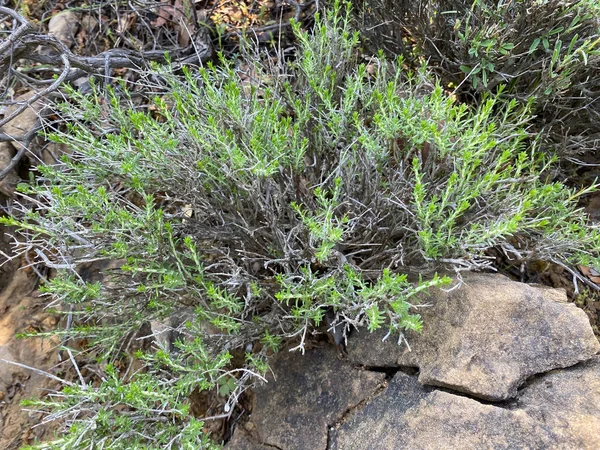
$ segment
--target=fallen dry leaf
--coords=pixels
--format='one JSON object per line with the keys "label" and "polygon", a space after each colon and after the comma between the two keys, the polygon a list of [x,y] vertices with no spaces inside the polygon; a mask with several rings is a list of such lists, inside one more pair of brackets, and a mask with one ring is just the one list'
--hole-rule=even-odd
{"label": "fallen dry leaf", "polygon": [[593,268],[581,265],[577,266],[581,273],[585,276],[591,281],[599,285],[600,285],[600,272],[599,272]]}
{"label": "fallen dry leaf", "polygon": [[118,20],[117,31],[119,33],[125,33],[129,31],[135,24],[137,20],[137,13],[131,13],[124,15],[120,16]]}

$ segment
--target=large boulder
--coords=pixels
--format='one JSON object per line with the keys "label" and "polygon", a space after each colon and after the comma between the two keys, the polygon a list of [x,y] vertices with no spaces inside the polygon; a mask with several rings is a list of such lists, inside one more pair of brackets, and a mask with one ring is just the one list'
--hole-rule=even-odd
{"label": "large boulder", "polygon": [[512,281],[504,276],[485,274],[472,274],[465,276],[463,285],[449,292],[436,289],[422,301],[433,306],[419,310],[425,323],[421,334],[409,333],[407,339],[411,350],[399,348],[393,339],[375,344],[377,340],[381,341],[381,334],[364,338],[364,333],[350,340],[348,350],[354,362],[368,366],[394,366],[390,363],[394,357],[398,366],[414,366],[420,369],[419,381],[423,384],[445,387],[486,400],[505,400],[516,396],[518,387],[530,376],[558,368],[569,367],[596,354],[600,347],[585,313],[567,300],[566,295],[560,290],[532,286]]}

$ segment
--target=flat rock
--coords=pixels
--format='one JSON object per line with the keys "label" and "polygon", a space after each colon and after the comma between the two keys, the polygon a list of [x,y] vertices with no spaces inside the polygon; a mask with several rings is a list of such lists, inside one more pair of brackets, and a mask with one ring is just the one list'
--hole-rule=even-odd
{"label": "flat rock", "polygon": [[54,36],[65,45],[70,48],[75,44],[75,35],[79,27],[81,20],[80,16],[74,12],[66,10],[54,15],[50,20],[48,24],[48,33]]}
{"label": "flat rock", "polygon": [[571,368],[561,370],[557,370],[536,378],[519,393],[519,409],[537,421],[551,428],[554,433],[560,435],[562,441],[568,444],[565,448],[590,449],[600,449],[600,356]]}
{"label": "flat rock", "polygon": [[433,450],[472,449],[596,449],[600,447],[600,359],[596,358],[591,361],[570,369],[561,370],[539,377],[523,390],[518,401],[501,405],[483,404],[477,400],[421,385],[415,378],[400,373],[396,374],[387,390],[358,411],[332,433],[330,449],[359,450],[404,448]]}
{"label": "flat rock", "polygon": [[274,377],[270,378],[269,382],[255,390],[255,399],[250,420],[243,429],[236,430],[235,435],[226,448],[236,450],[270,448],[291,449],[298,448],[323,449],[327,448],[328,428],[348,412],[379,390],[384,382],[385,374],[357,369],[347,362],[338,359],[334,348],[319,348],[308,350],[304,356],[298,352],[282,352],[272,363]]}
{"label": "flat rock", "polygon": [[308,353],[305,360],[299,355],[284,355],[275,365],[277,382],[268,384],[258,390],[249,422],[238,427],[226,448],[238,450],[297,449],[358,450],[387,449],[440,450],[484,449],[505,450],[527,449],[532,450],[559,449],[595,450],[600,448],[600,355],[567,369],[558,369],[532,378],[519,390],[517,399],[496,403],[485,402],[442,388],[420,384],[417,377],[397,372],[385,388],[378,373],[358,371],[350,361],[337,361],[334,351],[315,350]]}
{"label": "flat rock", "polygon": [[405,352],[406,347],[398,343],[398,335],[388,335],[387,330],[380,329],[370,333],[366,328],[357,330],[353,330],[348,339],[347,346],[348,359],[354,364],[368,367],[391,368],[398,366],[398,361],[402,358],[402,363],[406,366],[418,367],[416,356],[415,352]]}
{"label": "flat rock", "polygon": [[482,404],[475,400],[423,386],[414,378],[399,372],[393,379],[387,391],[367,405],[339,428],[332,438],[332,449],[348,450],[393,449],[409,448],[414,449],[497,449],[550,448],[556,439],[552,432],[524,414],[519,414],[495,406]]}
{"label": "flat rock", "polygon": [[[599,346],[584,312],[568,302],[563,291],[515,283],[500,275],[465,275],[465,285],[450,292],[436,291],[421,301],[432,306],[420,310],[424,319],[423,333],[407,335],[412,350],[409,354],[392,335],[384,342],[385,332],[353,334],[348,343],[349,358],[339,361],[333,349],[313,349],[304,356],[286,353],[279,355],[273,364],[276,380],[257,389],[249,421],[239,427],[226,448],[238,450],[295,449],[311,448],[332,450],[409,449],[445,450],[461,449],[600,449],[600,356],[594,356]],[[399,370],[403,365],[420,367],[419,376],[406,374]],[[391,381],[385,381],[384,374],[393,375]]]}
{"label": "flat rock", "polygon": [[443,386],[489,400],[502,400],[516,396],[518,388],[529,376],[558,368],[569,367],[596,354],[600,347],[585,313],[575,305],[566,302],[565,294],[562,301],[557,301],[557,291],[514,282],[504,276],[480,274],[475,274],[465,278],[464,286],[449,293],[439,292],[430,301],[435,305],[423,313],[424,327],[422,334],[414,339],[411,346],[415,352],[420,370],[419,381],[424,384]]}
{"label": "flat rock", "polygon": [[423,317],[424,325],[421,334],[407,333],[407,339],[412,350],[400,352],[394,338],[382,343],[380,335],[364,338],[365,333],[351,338],[348,347],[350,356],[355,362],[371,366],[390,366],[390,357],[398,355],[397,366],[415,366],[420,368],[419,381],[423,384],[445,387],[486,400],[505,400],[516,396],[518,387],[530,376],[559,368],[569,367],[596,354],[600,347],[585,313],[567,300],[564,292],[515,282],[501,275],[481,274],[465,275],[463,286],[448,292],[436,289],[421,301],[433,306],[419,310]]}
{"label": "flat rock", "polygon": [[[37,123],[41,113],[44,108],[44,104],[41,100],[37,100],[30,105],[15,117],[7,122],[1,129],[2,132],[15,138],[19,138],[33,130]],[[11,115],[26,102],[30,100],[35,95],[35,91],[30,91],[15,98],[15,103],[6,107],[4,111],[4,118]],[[21,144],[14,142],[10,142],[18,151],[21,147]]]}
{"label": "flat rock", "polygon": [[261,444],[257,442],[257,438],[253,436],[251,431],[249,431],[244,428],[237,428],[232,439],[229,442],[226,448],[228,449],[243,450],[273,450],[274,447]]}

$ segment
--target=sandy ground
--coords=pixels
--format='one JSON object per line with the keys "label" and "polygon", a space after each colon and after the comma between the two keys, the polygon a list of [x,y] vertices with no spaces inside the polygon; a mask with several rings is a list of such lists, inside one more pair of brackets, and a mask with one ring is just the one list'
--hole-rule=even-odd
{"label": "sandy ground", "polygon": [[[54,368],[59,361],[57,339],[25,338],[18,338],[16,334],[37,331],[48,331],[56,327],[57,319],[44,309],[48,299],[39,296],[37,290],[37,278],[31,269],[19,269],[19,261],[14,261],[0,268],[0,360],[14,361],[25,365],[52,372],[57,372]],[[25,399],[42,396],[50,389],[57,389],[59,384],[40,373],[0,361],[0,449],[16,449],[35,440],[46,438],[52,427],[40,425],[41,417],[39,413],[25,411],[19,403]]]}

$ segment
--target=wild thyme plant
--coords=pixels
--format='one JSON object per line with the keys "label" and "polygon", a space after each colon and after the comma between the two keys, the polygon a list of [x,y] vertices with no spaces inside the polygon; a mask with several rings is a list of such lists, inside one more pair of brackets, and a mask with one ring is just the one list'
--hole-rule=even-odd
{"label": "wild thyme plant", "polygon": [[[63,391],[31,404],[66,422],[67,434],[39,448],[203,448],[212,446],[202,432],[204,417],[190,414],[190,393],[210,391],[228,398],[217,418],[229,414],[240,395],[267,371],[268,357],[284,345],[303,351],[311,332],[333,311],[337,325],[385,329],[401,340],[403,330],[421,330],[421,320],[415,309],[418,292],[449,281],[433,272],[446,267],[489,268],[489,248],[518,252],[532,259],[552,258],[568,263],[597,261],[598,233],[575,206],[579,193],[545,180],[553,160],[536,151],[535,137],[528,134],[528,111],[490,96],[476,110],[457,103],[424,69],[407,73],[401,60],[389,61],[380,54],[364,62],[358,56],[359,35],[351,28],[348,6],[338,4],[308,32],[293,24],[299,45],[293,60],[244,51],[239,59],[184,69],[181,75],[157,66],[145,74],[145,91],[132,96],[125,85],[84,95],[67,86],[64,102],[56,107],[68,125],[66,131],[55,130],[48,138],[68,145],[72,152],[55,165],[39,167],[40,177],[21,187],[20,215],[1,220],[22,230],[21,251],[37,250],[42,262],[58,271],[43,287],[74,318],[72,327],[56,331],[69,339],[85,339],[79,351],[79,364],[93,364],[99,379],[68,382]],[[102,281],[93,282],[77,268],[99,260],[117,262]],[[146,334],[155,334],[156,346],[137,350],[131,361],[131,345]],[[160,345],[160,333],[169,332],[172,340]],[[136,362],[138,370],[129,370],[123,361]]]}

